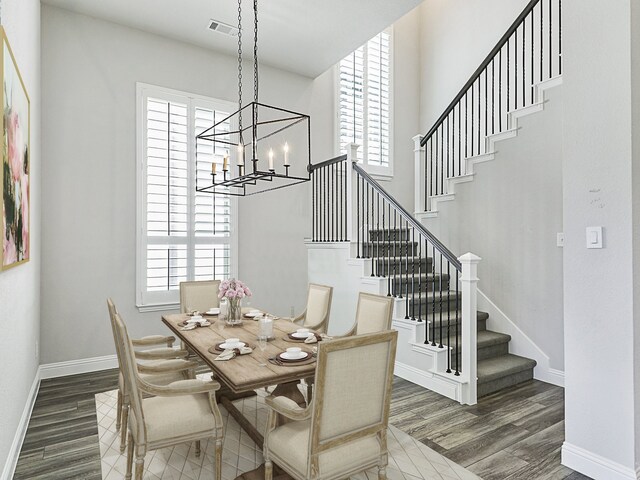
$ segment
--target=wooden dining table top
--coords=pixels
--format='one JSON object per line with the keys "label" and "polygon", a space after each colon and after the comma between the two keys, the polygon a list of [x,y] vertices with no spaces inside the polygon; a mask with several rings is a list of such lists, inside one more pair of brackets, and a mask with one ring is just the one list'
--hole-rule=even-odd
{"label": "wooden dining table top", "polygon": [[[258,347],[257,337],[259,330],[259,322],[245,317],[241,326],[225,325],[224,329],[219,328],[219,318],[212,316],[204,316],[212,325],[205,327],[198,327],[192,330],[182,330],[180,325],[189,318],[187,314],[168,314],[161,317],[164,324],[211,368],[217,377],[234,393],[241,393],[260,388],[310,378],[315,374],[316,362],[302,365],[276,365],[267,361],[290,347],[300,347],[303,351],[312,352],[313,345],[287,340],[287,334],[295,331],[300,327],[286,319],[275,319],[273,325],[274,339],[269,341],[264,352]],[[238,338],[253,349],[252,353],[238,356],[228,361],[214,361],[219,353],[211,353],[208,349],[228,338]]]}

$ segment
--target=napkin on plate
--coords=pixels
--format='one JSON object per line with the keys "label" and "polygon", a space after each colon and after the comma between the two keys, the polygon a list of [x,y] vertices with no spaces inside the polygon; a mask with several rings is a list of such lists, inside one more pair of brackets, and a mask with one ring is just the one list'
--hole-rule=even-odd
{"label": "napkin on plate", "polygon": [[230,349],[226,349],[219,355],[213,360],[218,361],[224,361],[229,360],[234,358],[238,355],[243,355],[252,353],[253,349],[246,346],[240,348]]}
{"label": "napkin on plate", "polygon": [[318,341],[323,340],[329,340],[333,338],[331,337],[330,337],[325,334],[311,333],[304,341],[304,343],[309,344],[317,343]]}
{"label": "napkin on plate", "polygon": [[192,330],[198,327],[204,327],[209,326],[212,324],[210,322],[206,320],[202,320],[202,321],[188,323],[187,325],[181,328],[181,330]]}

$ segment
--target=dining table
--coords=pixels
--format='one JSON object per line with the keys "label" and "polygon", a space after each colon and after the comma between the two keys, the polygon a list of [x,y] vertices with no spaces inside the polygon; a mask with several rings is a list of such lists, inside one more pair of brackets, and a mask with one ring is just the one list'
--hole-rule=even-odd
{"label": "dining table", "polygon": [[[278,396],[284,395],[304,406],[305,400],[298,387],[300,379],[313,380],[316,365],[313,345],[292,339],[287,335],[294,332],[300,327],[289,319],[274,318],[273,323],[273,335],[263,352],[258,346],[259,322],[251,318],[243,318],[242,324],[235,326],[227,325],[225,321],[215,316],[203,315],[212,325],[185,330],[185,322],[190,318],[188,314],[167,314],[162,316],[162,322],[193,352],[212,370],[214,379],[222,384],[217,394],[218,403],[222,404],[256,444],[262,448],[264,441],[263,435],[242,414],[232,402],[236,399],[254,395],[257,389],[277,386],[270,394]],[[215,348],[229,338],[237,338],[252,349],[252,353],[236,356],[229,360],[215,360],[221,352]],[[281,362],[275,357],[290,347],[299,347],[304,351],[312,354],[311,358],[298,364]],[[243,317],[249,313],[244,309]]]}

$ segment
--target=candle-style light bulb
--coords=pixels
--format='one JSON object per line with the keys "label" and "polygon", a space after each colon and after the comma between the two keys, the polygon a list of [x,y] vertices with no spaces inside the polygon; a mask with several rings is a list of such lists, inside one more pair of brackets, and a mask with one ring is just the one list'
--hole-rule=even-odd
{"label": "candle-style light bulb", "polygon": [[240,166],[244,165],[244,148],[242,143],[239,143],[237,146],[238,161],[238,165]]}
{"label": "candle-style light bulb", "polygon": [[226,172],[228,171],[228,156],[225,156],[223,159],[223,171]]}
{"label": "candle-style light bulb", "polygon": [[212,164],[212,174],[214,174],[215,176],[216,170],[216,164],[214,161]]}
{"label": "candle-style light bulb", "polygon": [[274,154],[273,149],[270,149],[268,153],[269,170],[272,171],[274,170]]}
{"label": "candle-style light bulb", "polygon": [[283,148],[284,152],[284,164],[285,166],[289,166],[290,165],[289,158],[289,147],[287,142],[286,141]]}

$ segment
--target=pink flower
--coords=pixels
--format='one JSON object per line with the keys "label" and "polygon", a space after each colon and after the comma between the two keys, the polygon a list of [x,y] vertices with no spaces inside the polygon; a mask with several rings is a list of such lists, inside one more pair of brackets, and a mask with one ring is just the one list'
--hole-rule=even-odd
{"label": "pink flower", "polygon": [[252,296],[252,294],[251,290],[247,287],[245,285],[244,290],[244,294],[247,296]]}
{"label": "pink flower", "polygon": [[225,295],[227,296],[225,297],[232,299],[236,297],[236,291],[234,290],[228,290]]}
{"label": "pink flower", "polygon": [[23,143],[22,134],[19,122],[19,118],[17,112],[11,111],[6,120],[7,142],[8,148],[7,152],[11,173],[14,181],[18,181],[24,170],[23,147]]}
{"label": "pink flower", "polygon": [[235,291],[236,295],[237,298],[241,299],[245,296],[243,290],[239,289]]}
{"label": "pink flower", "polygon": [[226,281],[226,280],[220,283],[219,290],[222,291],[226,291],[229,287],[229,281]]}

